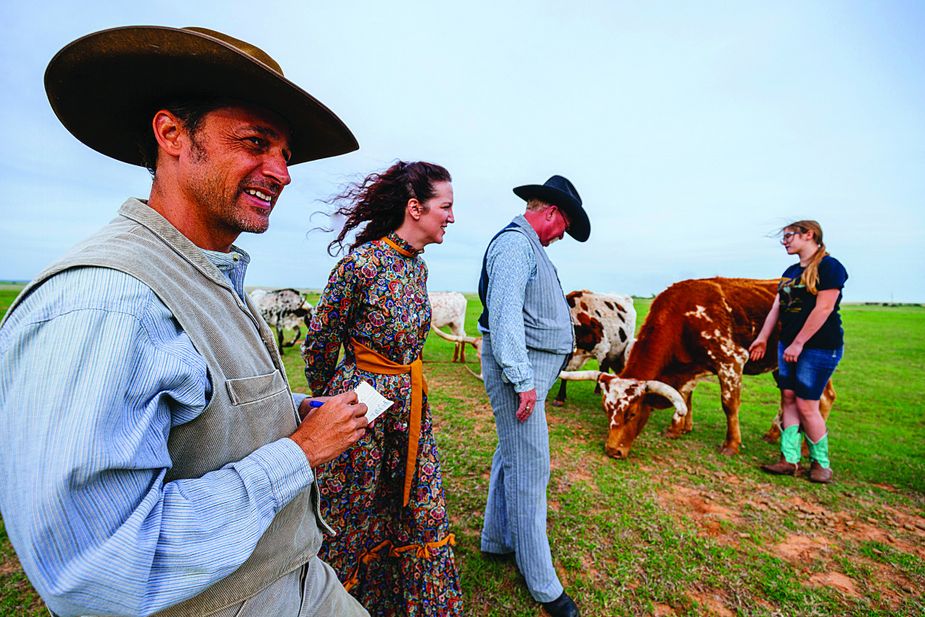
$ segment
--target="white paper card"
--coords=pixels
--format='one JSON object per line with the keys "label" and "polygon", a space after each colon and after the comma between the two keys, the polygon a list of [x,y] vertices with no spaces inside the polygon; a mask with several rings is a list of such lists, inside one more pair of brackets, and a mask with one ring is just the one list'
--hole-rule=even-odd
{"label": "white paper card", "polygon": [[355,389],[359,402],[366,404],[368,409],[365,417],[370,424],[391,406],[393,402],[383,396],[366,381],[362,381]]}

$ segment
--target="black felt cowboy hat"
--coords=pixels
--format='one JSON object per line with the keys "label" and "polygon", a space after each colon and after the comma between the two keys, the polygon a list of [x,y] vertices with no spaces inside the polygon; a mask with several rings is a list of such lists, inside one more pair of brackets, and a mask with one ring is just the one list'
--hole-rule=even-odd
{"label": "black felt cowboy hat", "polygon": [[570,222],[567,233],[579,242],[585,242],[590,236],[590,221],[582,205],[582,201],[574,185],[565,177],[558,175],[554,175],[541,185],[525,185],[514,188],[513,192],[524,200],[535,198],[558,207],[564,211]]}
{"label": "black felt cowboy hat", "polygon": [[238,101],[272,111],[289,124],[291,156],[290,165],[347,153],[359,147],[351,131],[334,113],[311,95],[284,77],[279,64],[259,48],[224,34],[203,28],[174,28],[155,26],[129,26],[105,30],[87,35],[67,45],[52,58],[45,72],[45,88],[53,110],[67,129],[84,144],[106,155],[131,164],[145,165],[142,145],[150,138],[153,114],[168,101],[207,99]]}

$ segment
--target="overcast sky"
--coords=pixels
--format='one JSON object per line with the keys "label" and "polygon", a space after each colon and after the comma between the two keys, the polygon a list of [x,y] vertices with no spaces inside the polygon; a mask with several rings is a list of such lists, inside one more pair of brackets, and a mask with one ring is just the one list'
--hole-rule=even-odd
{"label": "overcast sky", "polygon": [[126,196],[147,197],[151,179],[145,170],[111,160],[84,147],[57,122],[46,100],[42,78],[48,61],[61,46],[89,32],[120,25],[207,26],[256,44],[276,59],[290,78],[335,111],[355,133],[361,150],[335,159],[295,166],[265,235],[243,235],[237,243],[252,255],[249,286],[322,288],[334,261],[325,251],[332,235],[308,231],[327,222],[324,216],[311,217],[344,183],[400,160],[429,160],[447,166],[454,178],[456,220],[443,244],[426,248],[431,290],[475,290],[484,244],[524,206],[510,189],[561,174],[574,181],[592,221],[591,239],[583,245],[567,238],[549,248],[564,288],[650,295],[681,279],[716,276],[775,278],[792,262],[771,234],[792,219],[815,218],[822,223],[828,248],[849,270],[845,301],[925,301],[925,2],[856,1],[706,2],[319,2],[175,2],[5,2],[0,10],[0,31],[3,137],[0,147],[0,235],[0,279],[28,280],[75,242],[109,220]]}

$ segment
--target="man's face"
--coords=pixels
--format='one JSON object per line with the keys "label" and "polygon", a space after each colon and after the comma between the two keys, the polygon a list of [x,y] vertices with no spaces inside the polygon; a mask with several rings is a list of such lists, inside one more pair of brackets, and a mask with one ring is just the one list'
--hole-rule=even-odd
{"label": "man's face", "polygon": [[542,246],[548,246],[557,241],[562,239],[570,224],[570,222],[564,213],[557,206],[551,205],[544,212],[544,221],[546,224],[543,233],[539,234]]}
{"label": "man's face", "polygon": [[200,222],[220,237],[231,237],[231,242],[242,232],[263,233],[268,227],[270,214],[282,190],[291,180],[286,166],[290,156],[288,130],[282,121],[270,113],[248,107],[221,107],[207,113],[181,156],[180,188],[197,210],[196,215]]}

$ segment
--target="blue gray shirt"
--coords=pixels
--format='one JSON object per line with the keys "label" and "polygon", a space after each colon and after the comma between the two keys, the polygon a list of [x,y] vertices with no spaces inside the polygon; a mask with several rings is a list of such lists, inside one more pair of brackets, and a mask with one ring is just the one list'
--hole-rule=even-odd
{"label": "blue gray shirt", "polygon": [[[277,513],[313,481],[313,473],[303,451],[287,437],[263,446],[241,460],[195,479],[163,482],[171,462],[166,441],[171,428],[195,420],[210,401],[211,386],[205,362],[171,314],[150,288],[125,273],[105,268],[74,268],[54,276],[23,301],[0,331],[0,425],[5,445],[0,451],[0,508],[11,540],[42,597],[58,599],[56,606],[74,607],[63,614],[155,612],[189,596],[191,587],[203,590],[235,570],[245,561]],[[230,254],[205,252],[242,297],[248,255],[236,247]],[[297,405],[305,395],[294,395]]]}
{"label": "blue gray shirt", "polygon": [[499,234],[489,245],[485,257],[485,272],[488,281],[485,304],[488,314],[488,327],[479,324],[480,333],[490,336],[493,358],[501,366],[503,377],[513,384],[515,391],[524,392],[535,388],[533,369],[527,355],[527,348],[565,355],[573,351],[574,335],[567,304],[555,268],[546,254],[535,231],[523,215],[514,218],[512,228]]}

